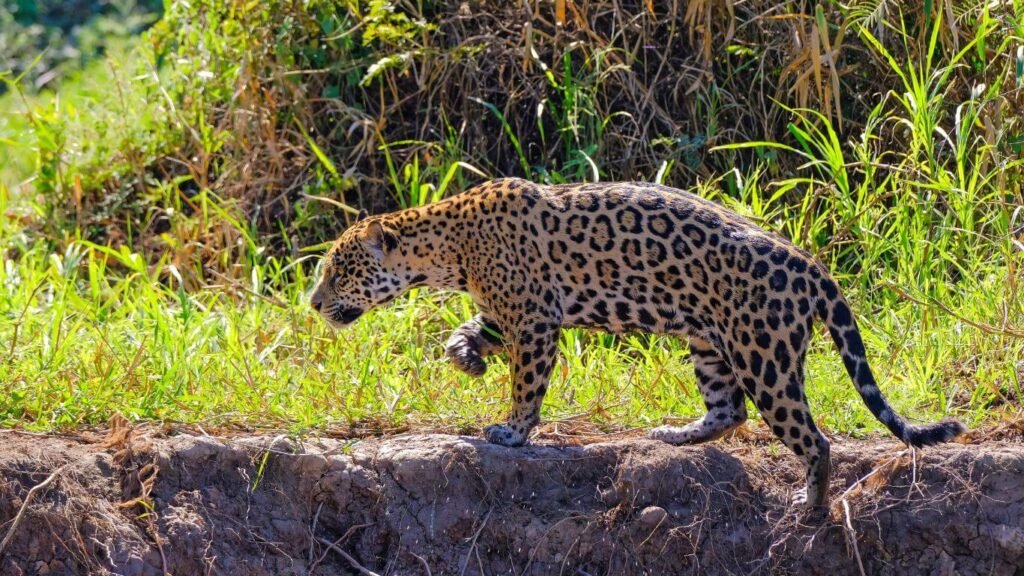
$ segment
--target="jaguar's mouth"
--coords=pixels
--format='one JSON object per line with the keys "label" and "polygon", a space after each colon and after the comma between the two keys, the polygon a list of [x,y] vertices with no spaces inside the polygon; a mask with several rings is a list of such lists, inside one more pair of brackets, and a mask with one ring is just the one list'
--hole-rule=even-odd
{"label": "jaguar's mouth", "polygon": [[331,311],[326,317],[329,322],[333,327],[338,328],[344,327],[350,324],[360,317],[365,312],[361,309],[352,307],[343,307],[339,306]]}

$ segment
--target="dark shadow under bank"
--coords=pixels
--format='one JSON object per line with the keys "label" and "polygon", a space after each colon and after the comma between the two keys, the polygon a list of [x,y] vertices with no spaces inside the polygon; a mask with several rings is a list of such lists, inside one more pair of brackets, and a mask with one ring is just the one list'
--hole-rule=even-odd
{"label": "dark shadow under bank", "polygon": [[60,468],[57,479],[33,496],[0,563],[0,574],[356,574],[355,564],[325,543],[332,543],[364,569],[381,574],[821,574],[859,574],[858,558],[866,574],[1024,574],[1024,444],[1008,442],[938,446],[912,454],[893,442],[847,440],[834,442],[833,506],[827,515],[808,516],[788,506],[792,491],[802,484],[802,470],[794,457],[778,447],[730,441],[682,449],[643,439],[564,447],[540,444],[512,450],[471,438],[440,435],[407,435],[356,442],[306,439],[300,443],[262,437],[239,438],[123,436],[105,444],[63,438],[0,434],[0,537],[5,535],[31,488]]}

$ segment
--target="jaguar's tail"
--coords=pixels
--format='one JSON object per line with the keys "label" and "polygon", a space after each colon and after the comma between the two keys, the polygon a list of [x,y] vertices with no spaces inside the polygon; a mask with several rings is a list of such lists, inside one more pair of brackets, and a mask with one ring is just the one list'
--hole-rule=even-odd
{"label": "jaguar's tail", "polygon": [[867,361],[864,344],[849,305],[832,279],[825,274],[821,281],[821,294],[817,304],[817,313],[827,327],[841,355],[847,371],[864,402],[875,417],[880,421],[898,438],[909,445],[918,447],[950,441],[965,431],[966,427],[957,420],[947,419],[936,423],[921,425],[909,424],[893,410],[881,393]]}

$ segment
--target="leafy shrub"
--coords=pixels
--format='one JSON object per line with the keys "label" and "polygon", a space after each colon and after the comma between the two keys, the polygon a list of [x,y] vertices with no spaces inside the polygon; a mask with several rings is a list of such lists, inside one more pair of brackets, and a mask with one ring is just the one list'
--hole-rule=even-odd
{"label": "leafy shrub", "polygon": [[[738,5],[694,1],[683,14],[644,3],[568,3],[567,13],[506,3],[345,1],[265,2],[240,5],[211,1],[170,3],[162,21],[147,34],[147,47],[117,84],[120,103],[102,102],[98,121],[70,127],[61,115],[36,117],[39,154],[37,181],[47,238],[72,228],[101,243],[131,242],[152,256],[191,245],[190,269],[200,284],[206,272],[255,257],[243,248],[245,237],[280,255],[330,240],[356,206],[378,210],[422,203],[462,189],[482,176],[516,175],[551,182],[588,179],[653,179],[686,188],[722,176],[706,193],[744,202],[739,208],[794,238],[871,287],[879,266],[914,279],[925,266],[930,287],[964,276],[959,261],[980,251],[1001,259],[1020,217],[1009,207],[1020,202],[1021,78],[1015,48],[1021,45],[1021,7],[958,4],[952,15],[938,4],[753,2]],[[913,260],[912,249],[891,238],[904,226],[929,238],[939,233],[938,260]],[[210,205],[230,217],[233,226],[210,214]]]}

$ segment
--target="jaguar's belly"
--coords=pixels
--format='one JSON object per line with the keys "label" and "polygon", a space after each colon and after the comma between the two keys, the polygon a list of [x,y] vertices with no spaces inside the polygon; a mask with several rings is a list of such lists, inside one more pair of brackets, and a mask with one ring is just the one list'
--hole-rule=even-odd
{"label": "jaguar's belly", "polygon": [[656,303],[650,300],[640,303],[625,296],[612,294],[605,296],[599,293],[596,297],[588,297],[585,293],[578,297],[572,294],[567,297],[564,306],[563,325],[567,327],[578,327],[598,329],[617,334],[641,332],[685,336],[697,336],[704,337],[714,325],[710,318],[704,317],[685,304],[677,301],[670,304],[660,299]]}

